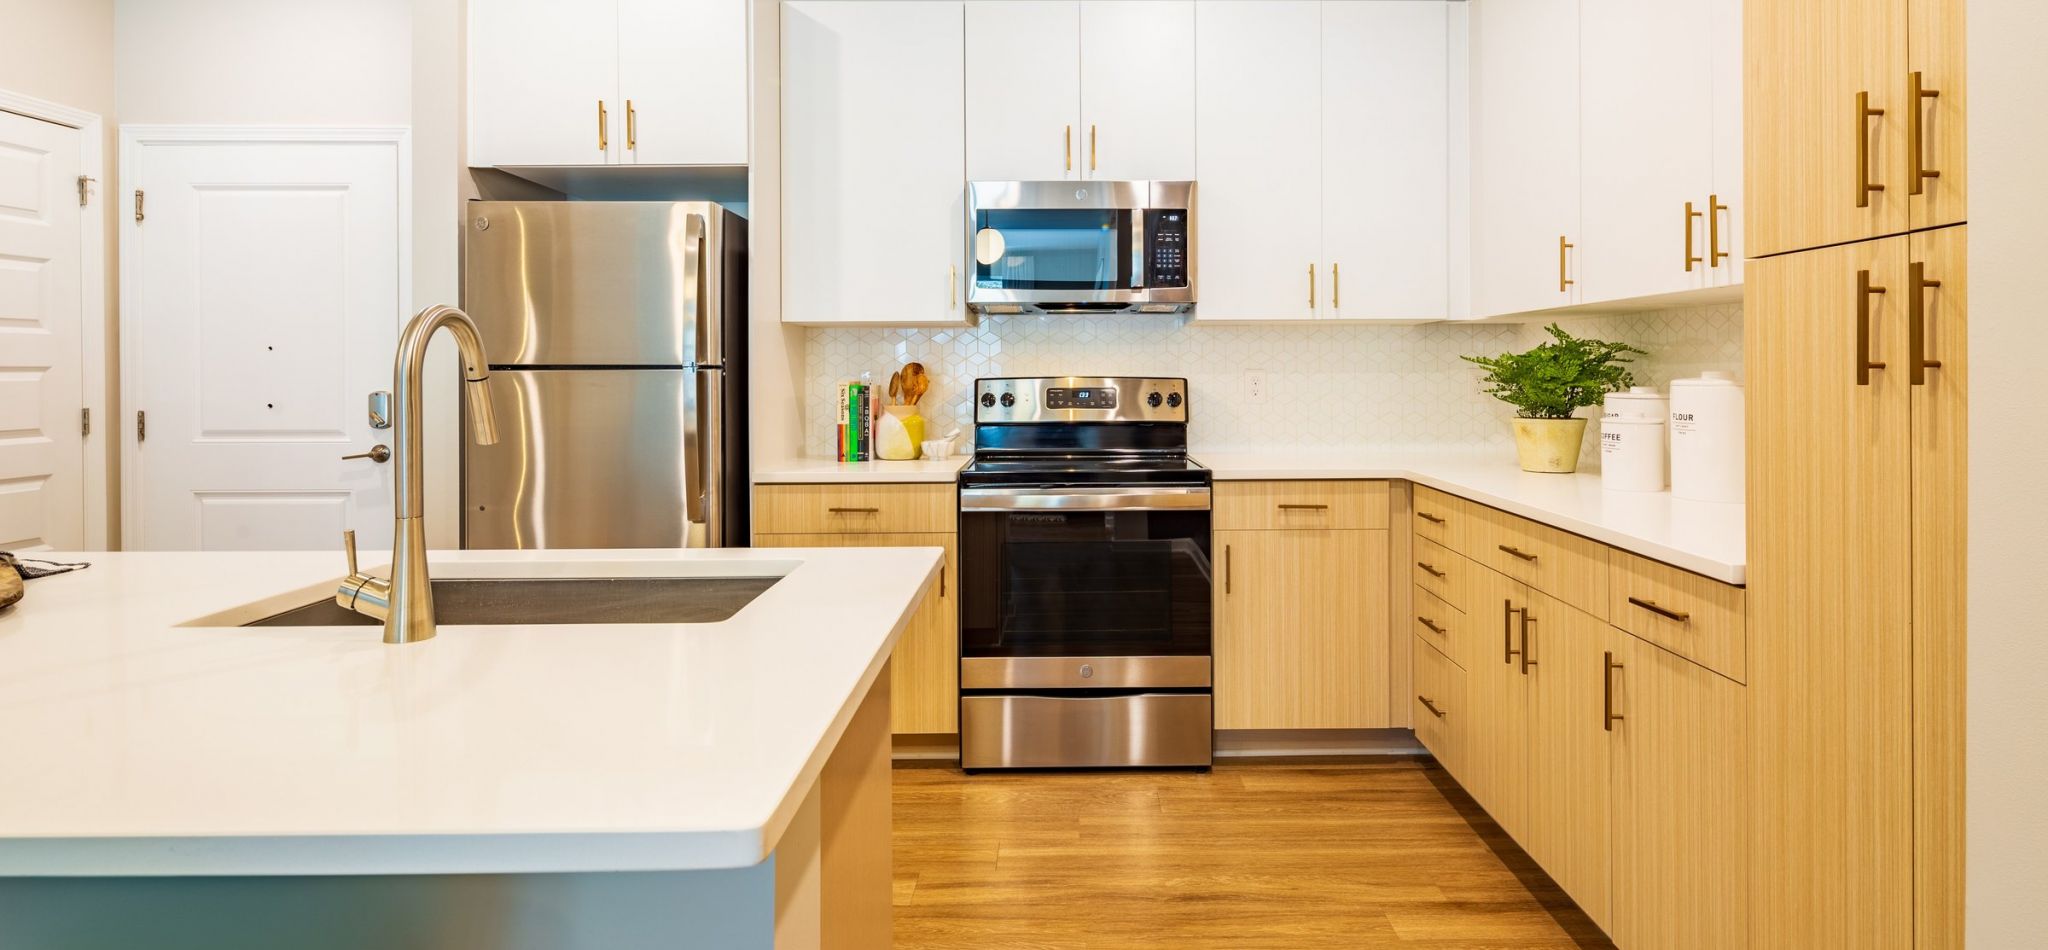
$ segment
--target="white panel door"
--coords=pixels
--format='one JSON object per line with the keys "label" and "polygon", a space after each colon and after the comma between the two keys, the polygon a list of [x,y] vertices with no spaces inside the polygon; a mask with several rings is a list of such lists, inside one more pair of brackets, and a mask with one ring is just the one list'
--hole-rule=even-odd
{"label": "white panel door", "polygon": [[748,162],[748,33],[746,0],[618,0],[617,31],[619,107],[625,111],[622,162],[641,164],[744,164]]}
{"label": "white panel door", "polygon": [[79,550],[85,546],[83,494],[81,300],[81,210],[76,191],[81,133],[75,129],[0,111],[0,550]]}
{"label": "white panel door", "polygon": [[126,546],[143,550],[252,550],[337,548],[342,529],[355,528],[365,551],[389,545],[392,511],[389,465],[341,458],[390,441],[394,431],[369,428],[366,395],[391,388],[397,326],[406,315],[401,294],[399,171],[398,146],[389,142],[144,144],[126,159],[147,199],[145,221],[124,223],[124,264],[130,271],[126,324],[134,335],[122,347],[134,388],[127,409],[146,413],[146,429],[123,479],[132,499]]}
{"label": "white panel door", "polygon": [[619,93],[619,20],[616,0],[477,0],[469,4],[469,164],[473,166],[520,165],[591,165],[618,161],[623,147],[623,111]]}
{"label": "white panel door", "polygon": [[1716,286],[1737,286],[1743,282],[1744,119],[1743,0],[1707,0],[1712,33],[1711,54],[1713,186],[1710,202],[1719,205],[1718,219],[1709,222],[1719,230],[1710,233],[1709,252],[1726,256],[1710,257],[1711,283]]}
{"label": "white panel door", "polygon": [[934,0],[812,0],[784,4],[782,20],[783,312],[786,323],[957,324],[967,321],[964,294],[964,4]]}
{"label": "white panel door", "polygon": [[1444,0],[1390,0],[1368,2],[1322,3],[1322,261],[1330,272],[1330,302],[1322,315],[1339,318],[1441,319],[1448,315],[1450,174],[1448,9]]}
{"label": "white panel door", "polygon": [[1087,128],[1085,178],[1104,180],[1191,180],[1196,178],[1194,82],[1195,4],[1190,0],[1083,0],[1081,10],[1081,121]]}
{"label": "white panel door", "polygon": [[1583,301],[1619,300],[1709,287],[1707,197],[1714,192],[1712,63],[1708,0],[1580,0],[1580,116],[1583,189],[1581,204],[1583,236],[1575,256]]}
{"label": "white panel door", "polygon": [[970,181],[1059,180],[1080,178],[1085,157],[1085,130],[1080,128],[1081,32],[1080,0],[977,0],[966,5],[966,174]]}
{"label": "white panel door", "polygon": [[1563,244],[1579,245],[1578,62],[1577,0],[1487,0],[1469,5],[1472,118],[1472,304],[1475,317],[1517,313],[1570,305],[1578,300],[1572,257]]}
{"label": "white panel door", "polygon": [[1320,144],[1322,116],[1319,32],[1324,6],[1319,0],[1202,0],[1196,11],[1196,160],[1202,171],[1199,195],[1198,319],[1308,319],[1326,311],[1328,271],[1314,269],[1321,255],[1323,154]]}

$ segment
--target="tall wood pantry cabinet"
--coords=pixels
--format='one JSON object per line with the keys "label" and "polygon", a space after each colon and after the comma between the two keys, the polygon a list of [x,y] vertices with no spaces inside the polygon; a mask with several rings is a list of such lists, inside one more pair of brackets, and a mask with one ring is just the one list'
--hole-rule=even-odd
{"label": "tall wood pantry cabinet", "polygon": [[1749,224],[1744,342],[1748,388],[1748,527],[1751,727],[1751,947],[1947,948],[1963,945],[1963,714],[1967,318],[1962,0],[1749,0],[1746,13]]}

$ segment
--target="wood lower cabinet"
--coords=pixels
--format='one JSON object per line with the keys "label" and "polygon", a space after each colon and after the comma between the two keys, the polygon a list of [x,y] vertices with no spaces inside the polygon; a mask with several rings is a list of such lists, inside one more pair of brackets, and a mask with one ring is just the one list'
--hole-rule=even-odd
{"label": "wood lower cabinet", "polygon": [[1598,619],[1550,597],[1531,592],[1521,604],[1527,616],[1529,660],[1526,685],[1528,730],[1527,819],[1523,842],[1527,850],[1587,915],[1608,932],[1614,932],[1610,901],[1612,882],[1612,840],[1618,784],[1611,770],[1612,734],[1606,729],[1606,659],[1618,650],[1626,652],[1626,636]]}
{"label": "wood lower cabinet", "polygon": [[1413,671],[1411,688],[1413,708],[1411,715],[1417,739],[1455,778],[1465,774],[1464,754],[1465,708],[1464,707],[1466,673],[1424,636],[1417,635],[1412,645]]}
{"label": "wood lower cabinet", "polygon": [[1530,601],[1527,587],[1492,570],[1474,569],[1470,584],[1468,648],[1466,769],[1469,774],[1461,779],[1468,791],[1513,838],[1526,842],[1530,720],[1528,715],[1530,680],[1520,669],[1521,609]]}
{"label": "wood lower cabinet", "polygon": [[1221,567],[1216,587],[1214,697],[1217,729],[1382,728],[1390,724],[1388,661],[1391,617],[1386,600],[1391,585],[1387,530],[1275,529],[1215,531],[1211,552]]}

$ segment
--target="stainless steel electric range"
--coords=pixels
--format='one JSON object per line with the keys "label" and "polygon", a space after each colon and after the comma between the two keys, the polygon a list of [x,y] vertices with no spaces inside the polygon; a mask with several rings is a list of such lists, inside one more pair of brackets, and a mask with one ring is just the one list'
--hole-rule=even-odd
{"label": "stainless steel electric range", "polygon": [[1120,377],[978,379],[975,390],[975,457],[960,476],[961,656],[960,742],[962,768],[1208,767],[1211,763],[1212,597],[1210,473],[1187,456],[1189,396],[1185,379]]}

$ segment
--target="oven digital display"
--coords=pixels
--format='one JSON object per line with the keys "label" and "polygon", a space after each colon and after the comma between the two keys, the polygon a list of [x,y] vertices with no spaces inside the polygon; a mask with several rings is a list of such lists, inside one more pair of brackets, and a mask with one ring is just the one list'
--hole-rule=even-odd
{"label": "oven digital display", "polygon": [[1048,388],[1045,393],[1045,404],[1048,409],[1117,409],[1117,390],[1108,387],[1082,389],[1078,388]]}

